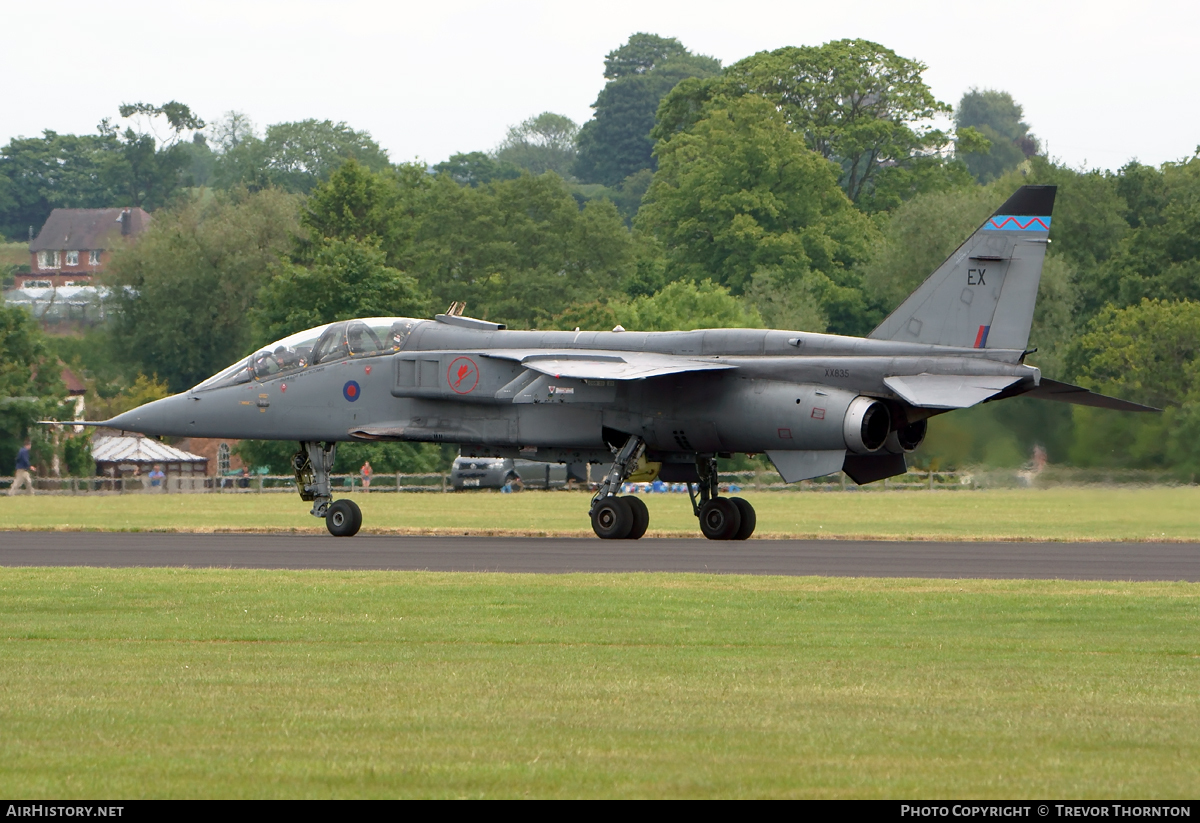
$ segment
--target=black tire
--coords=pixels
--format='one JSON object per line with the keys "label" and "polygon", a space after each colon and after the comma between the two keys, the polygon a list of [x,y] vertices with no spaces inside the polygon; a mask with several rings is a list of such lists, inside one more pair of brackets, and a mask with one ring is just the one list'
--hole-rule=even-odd
{"label": "black tire", "polygon": [[731,540],[737,533],[741,524],[741,515],[738,506],[728,498],[715,498],[706,502],[701,508],[699,517],[701,530],[705,537],[712,540]]}
{"label": "black tire", "polygon": [[741,523],[736,533],[732,539],[737,540],[747,540],[753,533],[756,526],[756,513],[753,507],[749,502],[742,498],[735,497],[728,499],[737,506],[741,517]]}
{"label": "black tire", "polygon": [[649,524],[649,513],[645,503],[640,498],[634,497],[621,498],[631,510],[633,520],[631,529],[626,539],[636,540],[641,538],[645,533]]}
{"label": "black tire", "polygon": [[596,506],[592,513],[592,527],[597,536],[603,539],[624,539],[629,535],[632,529],[634,519],[632,510],[628,503],[625,499],[609,495],[602,499]]}
{"label": "black tire", "polygon": [[326,514],[326,523],[328,531],[335,537],[350,537],[355,535],[361,526],[362,519],[361,512],[356,504],[349,500],[342,499],[332,503]]}
{"label": "black tire", "polygon": [[361,527],[363,520],[361,509],[356,503],[348,499],[347,502],[353,512],[354,518],[353,530],[351,536],[358,533]]}

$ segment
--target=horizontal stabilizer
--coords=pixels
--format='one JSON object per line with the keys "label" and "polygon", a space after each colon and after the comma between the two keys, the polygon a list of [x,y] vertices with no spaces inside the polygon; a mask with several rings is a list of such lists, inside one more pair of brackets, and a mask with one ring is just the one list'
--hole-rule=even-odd
{"label": "horizontal stabilizer", "polygon": [[493,358],[517,361],[527,368],[557,378],[612,380],[635,380],[687,372],[723,370],[735,368],[732,364],[646,352],[596,351],[496,350],[483,355]]}
{"label": "horizontal stabilizer", "polygon": [[845,450],[775,450],[765,452],[785,482],[792,483],[823,476],[839,471],[842,467],[846,453]]}
{"label": "horizontal stabilizer", "polygon": [[1161,409],[1138,404],[1092,392],[1084,388],[1043,378],[1038,386],[1023,395],[1026,396],[1080,405],[1124,411],[1141,412],[1160,412]]}
{"label": "horizontal stabilizer", "polygon": [[917,375],[885,377],[884,384],[911,405],[926,408],[949,409],[967,408],[984,401],[1021,379],[1017,376],[971,376],[921,374]]}

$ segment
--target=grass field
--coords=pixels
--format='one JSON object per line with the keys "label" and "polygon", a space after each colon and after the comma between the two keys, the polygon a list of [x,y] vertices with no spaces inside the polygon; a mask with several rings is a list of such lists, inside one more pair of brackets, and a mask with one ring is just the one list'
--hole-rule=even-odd
{"label": "grass field", "polygon": [[0,270],[9,266],[26,265],[30,265],[31,259],[28,243],[6,242],[0,239]]}
{"label": "grass field", "polygon": [[[1143,488],[1083,487],[1042,490],[938,491],[788,492],[744,492],[758,511],[758,536],[789,536],[898,539],[1105,540],[1167,540],[1200,541],[1200,486]],[[293,494],[129,495],[0,497],[0,529],[42,529],[213,531],[218,530],[324,530],[323,524],[307,514],[308,507]],[[474,533],[552,535],[591,535],[587,517],[588,497],[585,492],[526,492],[509,495],[487,492],[448,494],[353,494],[364,512],[364,531],[407,533]],[[644,495],[651,512],[650,535],[699,535],[686,495]]]}
{"label": "grass field", "polygon": [[667,796],[1195,798],[1200,792],[1200,586],[1194,584],[877,580],[674,575],[516,575],[25,568],[0,570],[0,797],[51,797]]}

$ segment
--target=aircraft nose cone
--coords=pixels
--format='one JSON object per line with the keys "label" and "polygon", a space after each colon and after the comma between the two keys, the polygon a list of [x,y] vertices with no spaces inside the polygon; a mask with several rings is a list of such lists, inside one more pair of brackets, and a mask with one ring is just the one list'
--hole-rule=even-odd
{"label": "aircraft nose cone", "polygon": [[187,435],[189,397],[183,393],[149,403],[121,414],[104,423],[111,428],[153,436]]}

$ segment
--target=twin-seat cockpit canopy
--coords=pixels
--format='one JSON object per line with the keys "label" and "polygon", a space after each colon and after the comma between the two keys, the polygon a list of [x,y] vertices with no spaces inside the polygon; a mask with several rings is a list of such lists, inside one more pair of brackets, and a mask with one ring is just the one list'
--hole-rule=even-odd
{"label": "twin-seat cockpit canopy", "polygon": [[414,328],[422,321],[406,318],[361,318],[329,324],[294,334],[262,349],[196,386],[193,390],[197,391],[267,379],[342,359],[384,355],[403,350]]}

